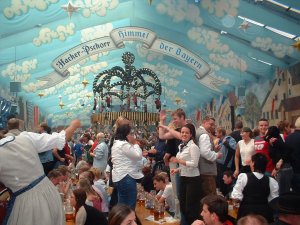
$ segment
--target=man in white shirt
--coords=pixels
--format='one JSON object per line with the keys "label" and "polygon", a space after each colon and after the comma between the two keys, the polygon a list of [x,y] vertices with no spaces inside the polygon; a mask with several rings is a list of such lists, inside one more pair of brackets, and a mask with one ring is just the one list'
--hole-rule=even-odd
{"label": "man in white shirt", "polygon": [[202,198],[210,194],[216,194],[216,183],[217,169],[216,160],[222,157],[222,154],[214,151],[214,145],[210,135],[214,130],[215,126],[215,118],[207,116],[203,119],[202,124],[196,131],[196,142],[200,149],[200,156],[199,165],[200,175],[202,190],[201,189]]}
{"label": "man in white shirt", "polygon": [[273,222],[273,213],[268,203],[275,198],[278,197],[278,191],[279,187],[277,181],[270,177],[264,175],[268,161],[265,155],[260,153],[257,153],[251,157],[250,165],[252,173],[241,173],[238,177],[236,184],[233,189],[232,198],[236,201],[241,201],[240,207],[238,213],[238,219],[249,214],[256,214],[261,215],[266,218],[269,222]]}
{"label": "man in white shirt", "polygon": [[174,216],[175,212],[175,199],[174,194],[171,183],[167,184],[166,183],[165,177],[164,177],[160,175],[156,175],[153,179],[153,184],[156,190],[159,191],[156,197],[157,198],[159,203],[165,203],[166,201],[166,209],[170,215]]}

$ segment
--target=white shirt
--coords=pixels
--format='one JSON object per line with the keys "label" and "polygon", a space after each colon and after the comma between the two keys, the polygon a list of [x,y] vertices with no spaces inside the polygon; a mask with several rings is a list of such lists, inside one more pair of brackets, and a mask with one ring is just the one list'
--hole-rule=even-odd
{"label": "white shirt", "polygon": [[[233,189],[231,196],[233,199],[237,199],[242,200],[243,198],[243,191],[248,182],[248,178],[246,173],[241,173],[238,177],[237,181]],[[273,199],[279,196],[278,190],[280,189],[276,180],[270,177],[269,176],[269,181],[270,193],[268,197],[268,201],[270,202]],[[256,172],[253,172],[254,175],[259,179],[261,179],[264,175],[260,173]],[[258,189],[257,191],[259,191]]]}
{"label": "white shirt", "polygon": [[113,182],[117,182],[121,180],[127,175],[135,179],[139,179],[143,177],[143,176],[139,163],[142,159],[142,151],[138,144],[133,145],[129,143],[126,141],[115,140],[113,145],[112,148],[112,154],[111,152],[113,166],[112,173],[112,178]]}
{"label": "white shirt", "polygon": [[255,154],[255,152],[254,139],[252,139],[246,144],[244,140],[240,140],[238,143],[240,151],[241,159],[243,167],[244,166],[248,165],[244,162],[247,160],[251,159],[251,156]]}
{"label": "white shirt", "polygon": [[172,188],[172,184],[170,183],[168,184],[167,184],[164,190],[160,190],[158,194],[157,195],[162,197],[165,198],[166,203],[169,207],[169,211],[171,212],[175,212],[175,201],[174,192]]}
{"label": "white shirt", "polygon": [[75,218],[76,225],[84,225],[86,221],[87,215],[85,208],[82,206],[81,206],[78,211],[76,215],[76,220]]}
{"label": "white shirt", "polygon": [[[217,157],[217,153],[214,151],[212,151],[212,144],[210,138],[210,136],[208,134],[204,133],[199,138],[199,146],[202,159],[203,158],[207,160],[212,162],[216,161]],[[199,128],[205,129],[202,126]]]}
{"label": "white shirt", "polygon": [[180,145],[179,146],[179,151],[176,156],[176,158],[183,160],[186,162],[186,166],[182,164],[179,164],[179,167],[181,176],[189,177],[193,177],[201,175],[200,174],[198,166],[198,164],[200,156],[200,151],[199,147],[195,144],[193,140],[191,140],[187,143],[188,144],[181,149],[182,144]]}

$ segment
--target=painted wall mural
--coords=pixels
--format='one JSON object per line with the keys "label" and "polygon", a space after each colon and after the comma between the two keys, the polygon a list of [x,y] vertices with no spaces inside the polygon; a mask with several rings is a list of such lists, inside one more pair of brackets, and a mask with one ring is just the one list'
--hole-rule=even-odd
{"label": "painted wall mural", "polygon": [[[242,120],[244,125],[253,128],[255,128],[259,119],[264,118],[268,119],[271,125],[277,125],[278,121],[287,120],[293,125],[298,117],[300,117],[300,62],[286,70],[277,69],[272,80],[262,82],[249,86],[246,90],[243,105],[239,104],[239,97],[237,91],[235,93],[236,100],[234,105],[235,109],[235,120]],[[229,132],[232,128],[231,121],[227,119],[230,118],[230,106],[232,105],[229,100],[229,96],[221,96],[220,100],[214,99],[203,106],[205,110],[201,117],[208,115],[212,115],[216,118],[217,126],[225,127]]]}

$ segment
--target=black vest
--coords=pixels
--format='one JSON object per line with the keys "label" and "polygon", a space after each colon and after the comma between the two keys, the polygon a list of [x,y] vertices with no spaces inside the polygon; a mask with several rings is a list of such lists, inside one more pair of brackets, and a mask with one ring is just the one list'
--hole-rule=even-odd
{"label": "black vest", "polygon": [[85,225],[108,225],[108,222],[104,214],[100,212],[95,208],[91,206],[87,205],[84,205],[85,211],[86,209],[87,216],[86,220]]}
{"label": "black vest", "polygon": [[249,214],[256,214],[260,215],[264,217],[269,221],[267,222],[272,222],[273,218],[272,211],[268,204],[268,197],[270,193],[269,181],[269,177],[265,176],[264,176],[260,179],[259,179],[252,173],[247,173],[247,176],[248,180],[246,185],[243,191],[243,196],[244,196],[239,209],[238,214],[238,218],[245,216]]}

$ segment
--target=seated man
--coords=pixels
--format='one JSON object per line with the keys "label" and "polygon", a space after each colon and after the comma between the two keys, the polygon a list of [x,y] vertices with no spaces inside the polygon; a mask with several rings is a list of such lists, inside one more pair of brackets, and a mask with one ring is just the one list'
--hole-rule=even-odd
{"label": "seated man", "polygon": [[223,181],[225,185],[224,189],[222,193],[226,199],[229,199],[232,191],[235,184],[235,179],[233,175],[233,172],[231,171],[225,171],[223,174]]}
{"label": "seated man", "polygon": [[166,201],[166,209],[170,215],[174,216],[175,214],[175,199],[174,194],[171,183],[166,184],[166,179],[165,177],[160,175],[157,175],[153,177],[153,184],[156,190],[159,191],[156,197],[157,198],[159,203],[165,203]]}
{"label": "seated man", "polygon": [[60,184],[63,180],[63,176],[61,172],[57,169],[53,169],[55,170],[51,170],[48,174],[48,177],[51,182],[56,186]]}
{"label": "seated man", "polygon": [[234,225],[227,219],[228,215],[228,204],[226,200],[222,196],[214,195],[208,195],[201,200],[201,202],[203,206],[201,214],[203,221],[201,220],[197,220],[192,223],[192,225]]}

